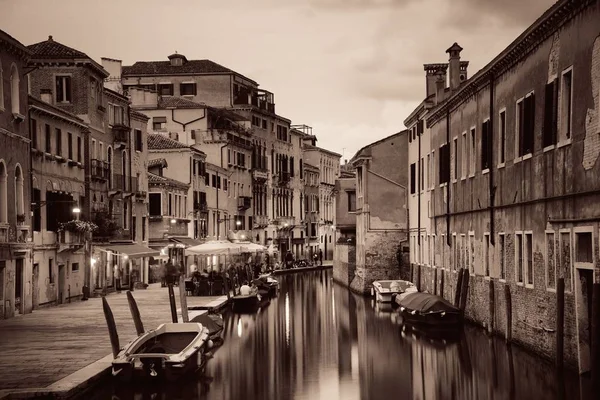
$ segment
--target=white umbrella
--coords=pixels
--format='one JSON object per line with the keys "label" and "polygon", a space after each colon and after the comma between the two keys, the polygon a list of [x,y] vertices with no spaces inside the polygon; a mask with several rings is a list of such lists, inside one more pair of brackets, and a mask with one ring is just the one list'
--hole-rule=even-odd
{"label": "white umbrella", "polygon": [[231,254],[241,253],[241,248],[240,244],[232,243],[228,241],[210,241],[205,243],[185,249],[186,254],[210,255]]}
{"label": "white umbrella", "polygon": [[239,243],[241,246],[241,250],[242,252],[253,253],[263,252],[267,250],[267,248],[266,247],[259,244],[253,243]]}

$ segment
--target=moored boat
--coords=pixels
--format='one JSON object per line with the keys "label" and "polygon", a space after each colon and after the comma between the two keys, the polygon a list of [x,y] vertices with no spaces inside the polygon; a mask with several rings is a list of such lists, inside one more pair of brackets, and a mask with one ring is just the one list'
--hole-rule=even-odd
{"label": "moored boat", "polygon": [[278,290],[279,286],[279,282],[271,277],[270,275],[261,275],[259,278],[254,280],[253,283],[258,289],[259,294],[264,297],[273,297],[277,295]]}
{"label": "moored boat", "polygon": [[264,307],[270,303],[268,296],[262,296],[258,293],[252,293],[248,295],[237,295],[232,298],[232,310],[237,313],[253,313]]}
{"label": "moored boat", "polygon": [[416,287],[412,282],[401,280],[381,280],[377,281],[374,281],[372,285],[372,291],[375,296],[377,301],[387,303],[392,302],[393,296],[394,294],[409,293],[417,292],[418,291]]}
{"label": "moored boat", "polygon": [[421,292],[415,292],[395,296],[395,302],[400,306],[399,311],[404,323],[410,324],[426,330],[440,330],[453,329],[461,326],[463,317],[462,311],[443,298],[432,294]]}
{"label": "moored boat", "polygon": [[143,333],[123,348],[112,362],[112,375],[122,381],[129,381],[135,378],[146,378],[157,379],[162,378],[172,381],[188,373],[194,372],[203,366],[206,360],[205,351],[210,347],[208,337],[210,332],[201,323],[170,323],[162,324],[157,328]]}

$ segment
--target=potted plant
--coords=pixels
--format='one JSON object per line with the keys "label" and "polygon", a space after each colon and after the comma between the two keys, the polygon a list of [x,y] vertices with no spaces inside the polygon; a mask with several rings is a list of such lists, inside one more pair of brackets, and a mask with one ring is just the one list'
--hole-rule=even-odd
{"label": "potted plant", "polygon": [[64,223],[60,223],[57,232],[62,238],[61,242],[68,243],[79,242],[82,235],[84,235],[87,233],[92,233],[98,230],[98,226],[91,222],[83,220],[72,220]]}
{"label": "potted plant", "polygon": [[24,213],[22,214],[17,214],[17,224],[23,224],[25,222],[26,218],[25,214]]}

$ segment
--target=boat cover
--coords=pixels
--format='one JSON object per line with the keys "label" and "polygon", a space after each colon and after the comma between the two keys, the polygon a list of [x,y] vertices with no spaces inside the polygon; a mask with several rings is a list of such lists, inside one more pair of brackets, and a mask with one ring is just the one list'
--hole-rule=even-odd
{"label": "boat cover", "polygon": [[194,318],[194,322],[200,323],[208,329],[210,335],[212,335],[223,330],[223,319],[217,315],[215,315],[206,313]]}
{"label": "boat cover", "polygon": [[423,313],[428,312],[441,312],[445,311],[450,312],[459,312],[460,310],[444,299],[438,296],[436,296],[428,293],[418,292],[406,294],[400,301],[402,306],[409,309],[418,311]]}

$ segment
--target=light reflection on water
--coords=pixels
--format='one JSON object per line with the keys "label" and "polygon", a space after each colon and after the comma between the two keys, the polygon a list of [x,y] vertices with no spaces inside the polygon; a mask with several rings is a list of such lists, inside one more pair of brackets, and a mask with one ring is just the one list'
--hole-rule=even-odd
{"label": "light reflection on water", "polygon": [[492,338],[475,328],[467,327],[461,341],[444,345],[427,341],[402,331],[396,315],[385,305],[378,305],[370,299],[357,296],[331,281],[331,270],[278,277],[281,289],[278,297],[257,315],[227,314],[225,321],[225,344],[209,362],[205,376],[169,387],[135,389],[131,387],[117,390],[109,386],[92,399],[126,399],[257,399],[318,399],[371,400],[396,398],[426,400],[459,399],[463,400],[506,399],[584,399],[579,394],[579,379],[573,376],[563,381],[556,379],[551,366],[515,347],[509,348],[499,338]]}

